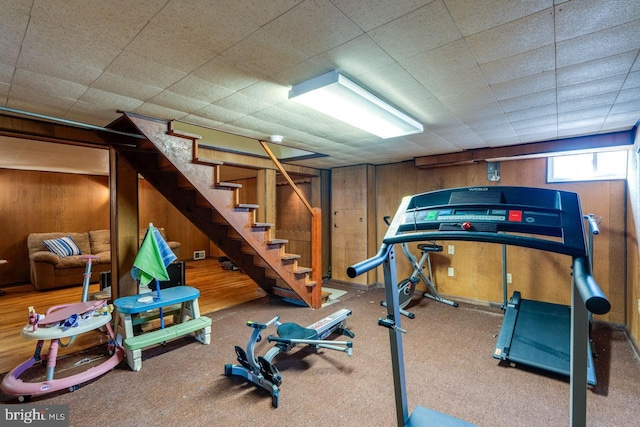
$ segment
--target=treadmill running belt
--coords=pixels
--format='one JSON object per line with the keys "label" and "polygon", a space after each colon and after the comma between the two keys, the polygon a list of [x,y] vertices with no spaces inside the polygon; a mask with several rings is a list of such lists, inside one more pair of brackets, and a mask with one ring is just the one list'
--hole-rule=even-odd
{"label": "treadmill running belt", "polygon": [[[510,361],[524,364],[563,375],[570,375],[570,344],[571,340],[570,333],[571,311],[569,306],[522,299],[520,303],[515,327],[508,357]],[[588,368],[588,383],[595,386],[595,377],[591,355],[591,351],[589,349]]]}

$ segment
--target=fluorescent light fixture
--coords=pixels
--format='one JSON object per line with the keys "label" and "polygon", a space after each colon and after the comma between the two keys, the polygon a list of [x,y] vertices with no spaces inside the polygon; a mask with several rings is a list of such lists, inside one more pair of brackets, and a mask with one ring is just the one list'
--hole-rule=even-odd
{"label": "fluorescent light fixture", "polygon": [[364,89],[335,70],[293,86],[289,93],[289,98],[311,108],[385,139],[395,137],[423,132],[423,125]]}

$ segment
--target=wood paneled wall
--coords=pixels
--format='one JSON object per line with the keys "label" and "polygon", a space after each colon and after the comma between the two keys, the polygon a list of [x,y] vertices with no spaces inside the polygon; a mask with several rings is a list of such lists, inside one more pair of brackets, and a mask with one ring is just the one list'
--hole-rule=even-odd
{"label": "wood paneled wall", "polygon": [[[602,319],[625,324],[625,227],[626,185],[624,181],[607,181],[550,185],[546,183],[546,159],[534,159],[506,161],[501,163],[501,183],[491,183],[486,179],[486,163],[428,169],[416,169],[411,162],[380,166],[376,169],[377,189],[377,236],[378,245],[387,229],[382,217],[394,214],[402,196],[453,187],[505,185],[554,188],[578,193],[581,199],[583,214],[592,213],[604,218],[594,242],[595,260],[594,273],[599,284],[612,303],[612,311]],[[431,256],[438,287],[441,293],[480,301],[502,303],[502,245],[455,241],[457,242],[439,242],[445,246],[445,251]],[[518,289],[524,298],[566,304],[570,304],[571,280],[570,271],[571,259],[565,256],[510,246],[507,250],[507,268],[514,281],[508,288],[508,296]],[[404,277],[411,273],[410,265],[400,253],[398,264],[399,276]],[[455,255],[446,255],[447,245],[454,245]],[[447,275],[448,267],[453,267],[455,272],[453,278]],[[378,268],[378,281],[382,283],[382,271]],[[417,254],[415,243],[411,248]]]}
{"label": "wood paneled wall", "polygon": [[627,177],[628,188],[627,229],[626,235],[627,247],[627,272],[626,293],[625,297],[627,303],[626,324],[635,340],[636,344],[640,343],[640,242],[638,236],[638,232],[640,229],[640,154],[638,154],[640,149],[640,129],[636,129],[635,142],[634,148],[629,154],[629,163]]}
{"label": "wood paneled wall", "polygon": [[[9,262],[0,268],[0,286],[29,281],[29,266],[27,244],[27,238],[30,233],[39,232],[69,231],[80,232],[109,228],[109,198],[108,177],[46,172],[0,169],[0,244],[0,259],[5,259]],[[165,228],[170,239],[181,242],[181,259],[191,259],[195,250],[209,249],[209,239],[197,229],[153,188],[144,180],[139,180],[139,209],[140,227],[145,229],[150,221],[156,226]]]}
{"label": "wood paneled wall", "polygon": [[0,259],[6,259],[9,263],[0,267],[0,285],[29,281],[29,266],[27,244],[27,235],[36,232],[80,232],[109,228],[109,200],[108,177],[30,171],[0,169]]}

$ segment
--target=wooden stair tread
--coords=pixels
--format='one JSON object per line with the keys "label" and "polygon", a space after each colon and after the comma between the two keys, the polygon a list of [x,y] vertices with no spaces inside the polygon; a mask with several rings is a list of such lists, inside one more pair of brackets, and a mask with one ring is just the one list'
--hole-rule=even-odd
{"label": "wooden stair tread", "polygon": [[272,223],[268,223],[256,222],[252,224],[253,229],[254,228],[270,228],[274,226],[274,224]]}
{"label": "wooden stair tread", "polygon": [[313,270],[311,268],[307,267],[297,267],[294,272],[296,274],[302,274],[309,273]]}
{"label": "wooden stair tread", "polygon": [[230,182],[217,182],[213,185],[216,187],[223,188],[229,188],[233,189],[242,188],[242,184]]}
{"label": "wooden stair tread", "polygon": [[301,255],[297,254],[286,253],[281,256],[282,261],[283,260],[293,260],[301,258]]}
{"label": "wooden stair tread", "polygon": [[270,239],[265,243],[273,245],[276,244],[285,244],[289,242],[289,240],[285,239]]}
{"label": "wooden stair tread", "polygon": [[241,203],[234,206],[237,208],[244,209],[258,209],[259,207],[259,205],[255,204],[245,204]]}

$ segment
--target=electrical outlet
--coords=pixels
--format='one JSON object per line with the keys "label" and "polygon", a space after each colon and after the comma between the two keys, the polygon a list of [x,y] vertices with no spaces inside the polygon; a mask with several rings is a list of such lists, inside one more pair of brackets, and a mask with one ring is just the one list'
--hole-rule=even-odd
{"label": "electrical outlet", "polygon": [[448,245],[448,254],[452,255],[456,252],[455,251],[454,245]]}
{"label": "electrical outlet", "polygon": [[507,284],[511,284],[512,282],[512,275],[511,273],[507,273],[506,278]]}
{"label": "electrical outlet", "polygon": [[194,260],[198,260],[206,258],[206,254],[205,250],[200,250],[198,251],[194,251],[193,254],[193,258]]}
{"label": "electrical outlet", "polygon": [[452,267],[448,267],[448,276],[450,277],[454,277],[454,268]]}

